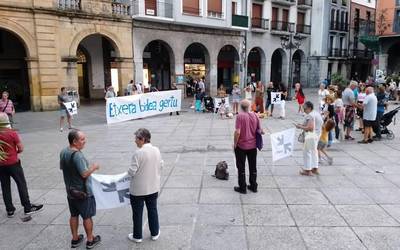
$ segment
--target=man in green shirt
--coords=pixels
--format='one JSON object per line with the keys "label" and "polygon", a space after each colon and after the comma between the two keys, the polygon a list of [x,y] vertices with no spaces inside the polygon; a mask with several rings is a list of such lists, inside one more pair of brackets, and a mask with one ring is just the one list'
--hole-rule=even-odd
{"label": "man in green shirt", "polygon": [[93,223],[92,218],[96,213],[96,204],[92,189],[91,174],[95,171],[99,169],[99,164],[94,164],[90,165],[81,151],[84,147],[86,142],[86,137],[84,133],[78,130],[71,130],[68,135],[69,146],[63,149],[60,154],[60,167],[63,172],[64,180],[66,188],[69,208],[71,216],[69,221],[72,235],[71,248],[77,248],[83,242],[84,236],[82,235],[78,235],[79,215],[82,217],[85,231],[87,235],[86,249],[92,249],[102,241],[100,235],[94,236],[93,231]]}

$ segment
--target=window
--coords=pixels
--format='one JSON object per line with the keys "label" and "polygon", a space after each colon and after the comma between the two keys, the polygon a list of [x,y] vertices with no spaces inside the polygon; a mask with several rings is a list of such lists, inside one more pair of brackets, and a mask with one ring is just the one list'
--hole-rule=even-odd
{"label": "window", "polygon": [[157,0],[145,0],[145,14],[148,15],[157,16]]}
{"label": "window", "polygon": [[199,7],[199,0],[182,0],[183,9],[183,13],[186,14],[195,15],[199,16],[201,12],[200,8]]}
{"label": "window", "polygon": [[368,11],[366,13],[366,18],[368,21],[371,20],[371,13],[372,12]]}
{"label": "window", "polygon": [[236,2],[232,2],[232,15],[236,15],[237,13],[237,3]]}
{"label": "window", "polygon": [[221,18],[223,17],[222,6],[222,0],[208,0],[208,16]]}
{"label": "window", "polygon": [[258,4],[253,4],[252,7],[252,27],[259,28],[263,27],[262,26],[262,5]]}

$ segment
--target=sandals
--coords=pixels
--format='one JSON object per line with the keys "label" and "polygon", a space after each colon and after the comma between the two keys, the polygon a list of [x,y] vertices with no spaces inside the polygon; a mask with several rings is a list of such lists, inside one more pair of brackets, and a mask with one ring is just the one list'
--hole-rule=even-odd
{"label": "sandals", "polygon": [[302,170],[298,173],[301,175],[308,176],[312,176],[313,175],[311,170]]}

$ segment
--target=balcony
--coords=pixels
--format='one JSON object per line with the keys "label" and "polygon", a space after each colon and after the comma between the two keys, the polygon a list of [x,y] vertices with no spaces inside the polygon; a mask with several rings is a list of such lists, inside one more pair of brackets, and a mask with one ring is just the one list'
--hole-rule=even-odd
{"label": "balcony", "polygon": [[296,4],[296,0],[271,0],[272,3],[283,5],[289,6],[294,5]]}
{"label": "balcony", "polygon": [[370,20],[366,20],[360,19],[358,21],[358,34],[361,36],[366,36],[375,35],[375,22]]}
{"label": "balcony", "polygon": [[298,8],[300,8],[307,9],[312,8],[312,0],[298,0]]}
{"label": "balcony", "polygon": [[238,15],[232,15],[232,26],[247,28],[248,28],[248,23],[249,19],[248,16]]}
{"label": "balcony", "polygon": [[330,28],[330,30],[337,31],[347,32],[349,31],[349,27],[348,23],[344,23],[336,21],[331,21]]}
{"label": "balcony", "polygon": [[269,21],[270,20],[261,18],[253,17],[252,16],[251,23],[251,28],[253,29],[257,29],[265,31],[269,29]]}
{"label": "balcony", "polygon": [[63,10],[67,10],[74,11],[81,10],[81,0],[59,0],[58,3],[58,8]]}
{"label": "balcony", "polygon": [[146,1],[140,0],[133,0],[132,2],[131,13],[134,17],[138,19],[142,18],[155,17],[172,19],[173,17],[173,4],[162,1],[156,1],[155,5],[151,6],[152,5],[146,5]]}
{"label": "balcony", "polygon": [[311,34],[311,25],[299,24],[297,24],[296,27],[296,32],[298,33],[305,34],[309,34],[307,35]]}
{"label": "balcony", "polygon": [[112,2],[112,13],[113,15],[130,16],[131,14],[131,5],[129,4],[122,3],[116,2]]}
{"label": "balcony", "polygon": [[290,32],[294,32],[294,23],[290,23],[285,21],[278,21],[272,20],[271,23],[271,32],[274,33]]}
{"label": "balcony", "polygon": [[352,57],[354,59],[373,59],[373,52],[369,50],[365,50],[353,49],[351,50],[350,51],[350,57]]}
{"label": "balcony", "polygon": [[223,12],[209,11],[208,12],[208,17],[215,18],[220,18],[220,19],[224,18],[224,14]]}
{"label": "balcony", "polygon": [[348,50],[346,49],[342,49],[334,48],[329,51],[329,57],[341,58],[345,58],[348,57]]}

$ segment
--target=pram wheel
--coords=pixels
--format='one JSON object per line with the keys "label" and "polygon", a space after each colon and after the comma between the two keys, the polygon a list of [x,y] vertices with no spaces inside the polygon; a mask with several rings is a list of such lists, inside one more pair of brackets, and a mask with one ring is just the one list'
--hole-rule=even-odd
{"label": "pram wheel", "polygon": [[393,140],[395,138],[395,134],[390,130],[388,130],[388,132],[386,136],[388,140]]}

